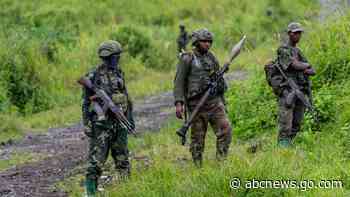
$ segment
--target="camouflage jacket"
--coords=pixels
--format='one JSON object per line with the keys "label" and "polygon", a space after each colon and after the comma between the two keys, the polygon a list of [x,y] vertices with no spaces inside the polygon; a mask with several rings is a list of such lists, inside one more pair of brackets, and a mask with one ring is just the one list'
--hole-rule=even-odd
{"label": "camouflage jacket", "polygon": [[[208,87],[210,81],[210,77],[212,74],[220,69],[219,63],[213,53],[209,52],[205,54],[201,54],[195,50],[192,52],[184,53],[181,57],[177,66],[177,70],[174,82],[174,91],[175,103],[180,102],[185,103],[185,101],[190,99],[195,98],[203,94]],[[218,89],[222,90],[219,94],[214,96],[221,96],[226,89],[226,82],[222,79]]]}
{"label": "camouflage jacket", "polygon": [[[109,70],[105,65],[101,64],[95,69],[85,75],[94,85],[96,87],[104,90],[107,94],[113,101],[117,105],[121,106],[126,116],[132,124],[134,123],[132,113],[132,102],[128,94],[126,85],[125,84],[124,76],[123,72],[119,69],[113,70]],[[88,125],[92,121],[96,121],[97,117],[96,118],[96,113],[92,107],[91,102],[89,98],[95,94],[94,92],[84,87],[83,88],[83,100],[82,109],[83,121],[84,125]],[[106,113],[107,119],[111,119],[110,114]],[[101,101],[98,100],[99,103],[102,104]]]}
{"label": "camouflage jacket", "polygon": [[305,62],[303,63],[308,63],[308,61],[302,53],[300,49],[296,47],[294,47],[289,44],[285,44],[281,46],[280,46],[277,51],[277,61],[278,63],[285,73],[287,77],[292,78],[302,89],[307,90],[309,87],[310,82],[308,76],[304,74],[304,72],[300,70],[295,70],[291,65],[293,61],[293,57],[296,57],[298,61]]}

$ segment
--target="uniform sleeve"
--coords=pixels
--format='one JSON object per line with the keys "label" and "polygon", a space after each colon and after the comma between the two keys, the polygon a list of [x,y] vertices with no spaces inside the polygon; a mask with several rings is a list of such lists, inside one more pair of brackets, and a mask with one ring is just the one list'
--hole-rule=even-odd
{"label": "uniform sleeve", "polygon": [[300,61],[304,63],[308,63],[308,60],[307,59],[301,51],[302,50],[298,49],[298,53],[299,55]]}
{"label": "uniform sleeve", "polygon": [[[84,126],[88,126],[89,125],[89,121],[91,121],[90,116],[90,112],[89,110],[91,102],[89,98],[94,95],[93,91],[90,90],[84,87],[82,89],[82,118]],[[93,75],[94,74],[90,73],[85,76],[88,77],[91,81],[91,79]]]}
{"label": "uniform sleeve", "polygon": [[124,72],[121,71],[121,75],[124,83],[124,93],[127,97],[127,111],[125,113],[126,118],[127,118],[131,125],[132,125],[133,129],[135,129],[135,123],[133,115],[133,102],[128,92],[128,89],[125,82]]}
{"label": "uniform sleeve", "polygon": [[187,76],[189,71],[190,57],[191,59],[190,55],[186,54],[184,54],[180,59],[180,60],[177,66],[177,69],[174,81],[174,90],[173,92],[175,100],[175,105],[177,102],[181,102],[184,103],[185,99],[185,95]]}
{"label": "uniform sleeve", "polygon": [[277,59],[280,66],[281,64],[281,66],[283,70],[287,70],[292,63],[293,59],[293,56],[291,50],[286,47],[280,47],[277,51]]}

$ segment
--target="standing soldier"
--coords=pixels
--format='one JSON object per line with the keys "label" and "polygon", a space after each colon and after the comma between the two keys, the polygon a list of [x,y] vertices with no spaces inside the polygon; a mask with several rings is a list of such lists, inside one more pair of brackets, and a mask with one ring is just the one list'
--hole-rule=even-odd
{"label": "standing soldier", "polygon": [[[109,152],[110,150],[115,163],[115,167],[121,179],[126,178],[130,175],[130,165],[128,157],[129,152],[127,145],[128,136],[127,135],[127,130],[119,124],[109,110],[103,115],[92,105],[92,101],[96,102],[102,105],[101,100],[95,96],[95,93],[91,90],[84,87],[83,90],[83,100],[82,109],[83,123],[85,127],[85,133],[89,138],[88,166],[86,176],[86,190],[88,196],[94,196],[95,195],[98,183],[98,179],[102,173],[102,167],[108,157]],[[109,40],[102,43],[99,47],[98,54],[102,61],[102,63],[94,70],[86,75],[86,78],[90,80],[94,86],[105,91],[107,95],[111,98],[114,104],[120,107],[125,116],[132,125],[133,129],[135,127],[132,114],[132,103],[128,94],[124,79],[124,75],[119,65],[120,54],[123,52],[121,46],[117,41]]]}
{"label": "standing soldier", "polygon": [[[193,32],[191,37],[192,39],[193,51],[182,54],[180,58],[174,83],[174,92],[176,111],[176,117],[181,119],[184,111],[184,104],[189,109],[189,113],[191,114],[208,87],[211,75],[220,69],[219,63],[213,53],[209,51],[213,40],[213,34],[206,29],[200,29]],[[191,138],[190,151],[195,165],[200,167],[202,164],[202,160],[205,142],[205,137],[209,122],[212,127],[217,138],[217,150],[216,155],[218,160],[227,156],[231,139],[231,127],[225,111],[225,106],[223,102],[223,95],[227,88],[226,84],[223,78],[219,81],[218,87],[214,95],[210,95],[193,120],[191,127]]]}
{"label": "standing soldier", "polygon": [[[288,79],[294,81],[305,98],[309,101],[311,100],[311,85],[309,76],[315,75],[315,71],[301,52],[297,45],[301,37],[303,30],[300,24],[295,22],[293,22],[288,25],[288,36],[289,38],[287,42],[278,48],[277,53],[277,62],[280,69]],[[278,97],[279,107],[279,128],[278,145],[285,147],[290,145],[291,141],[296,135],[300,129],[306,106],[304,102],[296,96],[295,91],[286,81],[286,79],[283,79],[278,87],[281,87],[280,94]]]}
{"label": "standing soldier", "polygon": [[180,54],[184,52],[185,50],[186,52],[186,47],[189,41],[189,39],[187,31],[185,30],[185,26],[182,24],[179,25],[180,31],[180,33],[177,39],[178,49],[178,53]]}

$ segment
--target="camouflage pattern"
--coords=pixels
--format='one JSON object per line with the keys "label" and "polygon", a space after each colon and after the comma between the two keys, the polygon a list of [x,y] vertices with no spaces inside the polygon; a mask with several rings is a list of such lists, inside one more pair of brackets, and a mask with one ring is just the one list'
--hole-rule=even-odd
{"label": "camouflage pattern", "polygon": [[189,37],[184,25],[180,25],[180,33],[177,39],[178,51],[178,53],[183,53],[181,52],[186,51],[186,47],[189,41]]}
{"label": "camouflage pattern", "polygon": [[[177,70],[174,82],[174,90],[175,102],[180,102],[185,103],[185,99],[191,99],[196,97],[201,96],[208,87],[210,80],[210,76],[214,73],[220,69],[219,63],[214,54],[209,51],[208,53],[203,55],[195,50],[194,51],[183,54],[178,65],[177,66]],[[218,93],[222,96],[222,95],[227,88],[226,82],[222,79]]]}
{"label": "camouflage pattern", "polygon": [[[113,119],[111,114],[107,113],[105,120],[99,120],[97,115],[92,106],[89,98],[95,94],[89,90],[85,88],[83,90],[83,103],[82,107],[83,115],[83,125],[90,127],[89,142],[88,169],[86,175],[87,179],[92,179],[97,180],[101,173],[102,167],[108,157],[108,154],[110,150],[115,163],[115,167],[120,173],[129,174],[130,168],[130,164],[128,159],[127,136],[127,130],[123,128]],[[106,65],[102,64],[97,69],[90,72],[86,75],[96,87],[103,89],[112,99],[114,103],[120,106],[124,112],[130,123],[135,124],[132,115],[132,103],[128,95],[127,89],[125,85],[124,75],[122,71],[118,69],[112,70],[108,69]]]}
{"label": "camouflage pattern", "polygon": [[[195,117],[191,126],[191,139],[190,150],[193,159],[196,164],[201,165],[202,161],[205,144],[205,138],[208,127],[209,122],[217,138],[216,145],[216,155],[219,160],[227,156],[232,136],[232,129],[230,125],[230,121],[228,120],[227,115],[225,111],[225,106],[220,98],[216,98],[207,102],[202,107],[199,112]],[[200,100],[194,99],[196,100],[190,100],[188,103],[189,112],[192,112],[199,101]]]}
{"label": "camouflage pattern", "polygon": [[98,53],[99,57],[107,57],[113,54],[118,54],[122,53],[122,48],[120,43],[116,41],[112,40],[108,40],[102,43],[101,43],[98,49]]}
{"label": "camouflage pattern", "polygon": [[[278,139],[281,140],[285,139],[290,140],[294,138],[299,131],[301,126],[305,110],[305,106],[300,100],[296,99],[290,104],[286,102],[288,94],[290,90],[287,84],[281,83],[281,93],[278,98],[279,108],[279,134]],[[292,78],[301,89],[301,91],[306,95],[304,96],[309,97],[311,93],[309,77],[301,70],[296,70],[291,66],[294,56],[299,61],[307,63],[308,62],[301,52],[300,48],[294,47],[289,43],[280,47],[277,51],[277,60],[279,64],[284,71],[288,78]]]}
{"label": "camouflage pattern", "polygon": [[290,32],[302,32],[304,31],[300,23],[295,22],[291,22],[288,26],[287,31]]}
{"label": "camouflage pattern", "polygon": [[213,33],[211,33],[208,29],[204,28],[203,29],[199,29],[193,32],[191,36],[192,44],[193,45],[197,44],[195,43],[201,40],[206,40],[213,41],[213,37],[214,37]]}
{"label": "camouflage pattern", "polygon": [[[220,69],[219,63],[214,54],[209,51],[205,54],[201,54],[195,48],[192,52],[188,52],[182,55],[179,62],[174,82],[174,90],[175,104],[180,102],[186,105],[190,114],[194,109],[197,104],[198,104],[201,97],[207,89],[209,84],[211,75]],[[218,90],[216,95],[210,95],[203,107],[201,108],[199,114],[194,119],[191,126],[191,142],[190,149],[193,159],[196,164],[200,164],[202,160],[202,156],[204,149],[204,144],[208,123],[211,125],[217,137],[217,158],[226,156],[228,151],[231,140],[231,126],[226,113],[223,99],[223,95],[227,87],[224,79],[221,79],[222,85],[219,85],[222,90]]]}

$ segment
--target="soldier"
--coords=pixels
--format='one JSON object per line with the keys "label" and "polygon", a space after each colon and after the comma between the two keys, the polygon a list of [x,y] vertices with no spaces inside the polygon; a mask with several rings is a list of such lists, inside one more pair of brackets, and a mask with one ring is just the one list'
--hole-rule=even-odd
{"label": "soldier", "polygon": [[[89,138],[88,166],[86,176],[86,189],[88,196],[93,196],[95,195],[98,183],[98,179],[102,173],[102,167],[108,157],[109,152],[110,150],[115,163],[115,167],[120,178],[127,178],[130,174],[130,163],[128,157],[129,152],[127,145],[128,138],[126,129],[120,125],[118,123],[113,117],[110,112],[106,112],[105,116],[99,116],[97,110],[95,112],[91,103],[93,101],[102,102],[94,95],[96,94],[87,88],[83,88],[83,100],[82,109],[83,123],[85,127],[85,133]],[[132,103],[128,94],[124,79],[124,75],[119,65],[120,54],[123,52],[121,46],[117,41],[109,40],[102,43],[99,47],[98,54],[102,61],[102,63],[94,70],[88,73],[86,76],[97,88],[103,89],[116,105],[120,106],[125,115],[134,128],[135,127],[132,114]]]}
{"label": "soldier", "polygon": [[179,25],[180,31],[180,33],[177,39],[178,48],[178,52],[179,54],[185,51],[186,51],[186,47],[189,41],[189,39],[187,31],[185,30],[185,26],[182,24]]}
{"label": "soldier", "polygon": [[[301,52],[301,50],[297,47],[303,31],[304,31],[299,23],[293,22],[288,25],[288,36],[289,38],[287,42],[278,48],[277,53],[277,62],[282,70],[288,78],[292,79],[299,87],[302,92],[309,99],[311,99],[311,86],[309,76],[315,75],[315,71]],[[292,90],[284,80],[280,84],[281,89],[278,97],[279,107],[279,126],[278,145],[285,147],[290,145],[291,141],[296,135],[300,129],[305,110],[305,104],[301,100],[296,98],[292,93]]]}
{"label": "soldier", "polygon": [[[189,109],[189,113],[192,113],[195,107],[208,87],[209,79],[210,75],[220,69],[219,63],[213,53],[209,51],[213,41],[213,34],[206,29],[200,29],[193,32],[191,36],[192,40],[192,44],[194,47],[193,51],[182,54],[180,58],[174,83],[174,92],[176,111],[176,117],[182,120],[182,115],[184,111],[184,105]],[[204,149],[205,137],[209,122],[212,127],[217,138],[217,151],[216,153],[217,159],[221,159],[227,156],[231,139],[231,127],[225,111],[225,106],[223,100],[223,95],[227,88],[226,84],[223,78],[221,79],[215,94],[210,96],[193,120],[191,127],[191,138],[190,151],[195,165],[200,167],[202,164],[202,156]]]}

